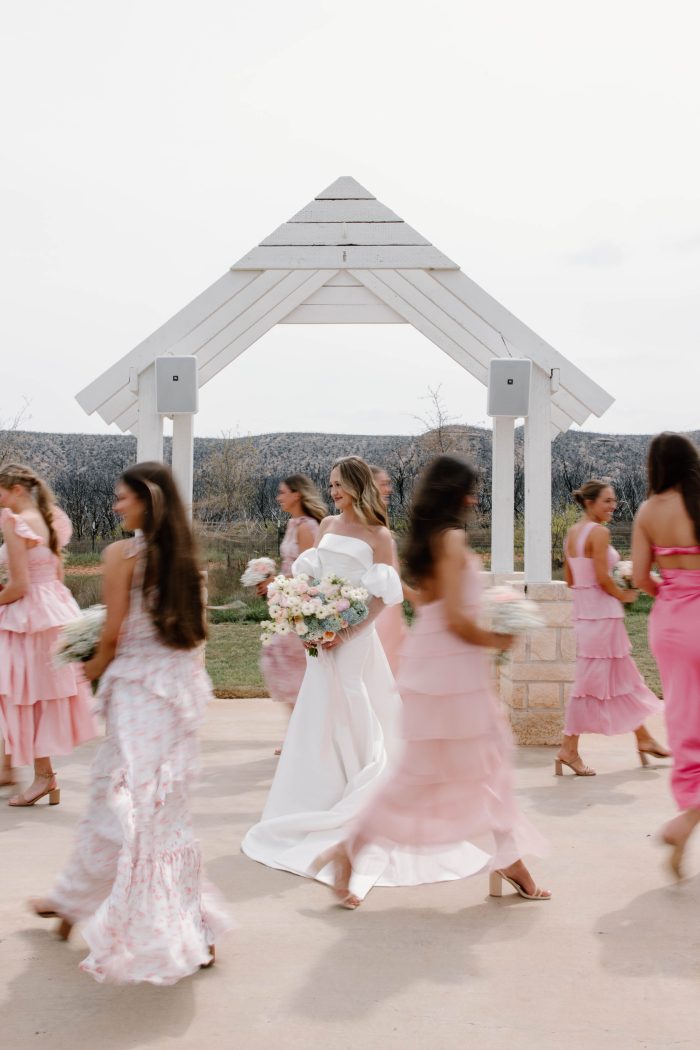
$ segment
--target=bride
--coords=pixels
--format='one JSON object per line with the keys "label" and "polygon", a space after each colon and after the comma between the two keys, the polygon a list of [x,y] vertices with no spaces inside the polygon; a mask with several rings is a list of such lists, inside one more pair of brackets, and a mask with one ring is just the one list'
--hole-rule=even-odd
{"label": "bride", "polygon": [[[368,618],[320,648],[318,657],[307,656],[307,667],[262,818],[244,837],[241,850],[250,858],[268,866],[333,884],[332,864],[318,871],[317,860],[345,839],[349,825],[377,788],[388,761],[396,753],[401,701],[373,623],[383,608],[402,601],[402,585],[393,564],[393,545],[384,507],[369,466],[361,458],[352,456],[337,461],[330,474],[330,495],[338,513],[322,520],[315,547],[303,552],[292,567],[294,575],[305,574],[317,578],[332,574],[364,587],[370,594]],[[390,854],[379,848],[353,876],[352,892],[362,899],[374,884],[394,886],[461,877],[483,867],[485,856],[480,850],[465,844],[469,855],[459,857],[459,872],[425,870],[420,859],[394,850]]]}

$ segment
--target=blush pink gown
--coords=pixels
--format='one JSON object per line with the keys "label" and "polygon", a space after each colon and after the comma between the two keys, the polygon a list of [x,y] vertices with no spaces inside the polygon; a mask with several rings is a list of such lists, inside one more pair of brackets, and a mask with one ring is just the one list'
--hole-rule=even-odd
{"label": "blush pink gown", "polygon": [[97,697],[106,721],[106,736],[94,759],[88,808],[78,828],[75,850],[48,896],[58,913],[73,922],[86,921],[81,932],[90,950],[80,967],[100,982],[171,984],[194,972],[210,958],[210,946],[229,923],[213,891],[204,883],[200,846],[194,836],[188,805],[189,789],[197,767],[197,731],[212,693],[200,650],[175,650],[162,642],[144,605],[142,586],[144,563],[142,541],[135,539],[126,548],[126,557],[137,557],[128,613],[120,634],[116,655],[101,679]]}
{"label": "blush pink gown", "polygon": [[[663,568],[662,580],[649,620],[649,640],[651,649],[659,667],[663,688],[668,738],[673,757],[671,785],[675,800],[681,811],[700,807],[700,570],[674,569]],[[700,554],[700,546],[685,548],[654,548],[656,555]]]}
{"label": "blush pink gown", "polygon": [[[36,758],[70,754],[74,747],[98,735],[98,726],[93,714],[93,699],[91,690],[77,665],[55,668],[53,656],[60,630],[66,624],[80,615],[80,609],[60,577],[60,563],[43,538],[33,532],[22,517],[5,508],[0,514],[0,525],[10,522],[17,535],[33,543],[27,550],[29,585],[26,595],[14,602],[0,606],[0,720],[6,748],[13,766],[31,765]],[[72,526],[63,511],[54,507],[54,527],[63,547],[69,542]],[[0,549],[0,564],[7,564],[5,547]]]}
{"label": "blush pink gown", "polygon": [[[515,795],[512,736],[494,687],[490,653],[484,648],[466,643],[448,628],[442,600],[419,607],[403,649],[397,685],[403,701],[402,753],[388,779],[355,820],[348,842],[355,873],[377,864],[378,858],[398,850],[413,857],[414,883],[459,879],[485,869],[506,867],[527,853],[546,853],[546,842],[519,810]],[[470,615],[478,619],[482,599],[478,559],[470,554],[464,572],[464,609]]]}
{"label": "blush pink gown", "polygon": [[[573,577],[573,615],[577,652],[575,678],[566,711],[564,731],[566,736],[587,733],[614,735],[636,730],[649,716],[662,710],[663,704],[647,687],[631,656],[631,645],[625,626],[623,604],[597,583],[593,559],[584,556],[586,539],[596,523],[591,522],[580,530],[576,543],[576,556],[567,556]],[[608,562],[610,571],[620,559],[616,550],[608,547]]]}
{"label": "blush pink gown", "polygon": [[[306,651],[300,639],[295,635],[279,636],[261,650],[260,667],[271,699],[293,705],[296,701],[306,670]],[[299,555],[298,531],[301,524],[305,524],[311,529],[314,541],[320,524],[313,518],[303,516],[289,519],[280,549],[281,559],[280,574],[291,576],[293,563]]]}

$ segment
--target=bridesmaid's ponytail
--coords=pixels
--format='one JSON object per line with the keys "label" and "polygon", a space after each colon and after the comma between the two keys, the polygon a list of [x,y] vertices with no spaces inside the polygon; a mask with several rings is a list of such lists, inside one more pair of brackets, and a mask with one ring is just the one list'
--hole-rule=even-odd
{"label": "bridesmaid's ponytail", "polygon": [[610,487],[610,483],[595,479],[591,479],[583,484],[580,488],[572,492],[572,498],[584,511],[586,502],[595,502],[598,498],[603,490]]}
{"label": "bridesmaid's ponytail", "polygon": [[5,464],[0,470],[0,485],[6,488],[10,488],[17,484],[23,487],[34,497],[37,507],[47,527],[49,538],[49,548],[57,557],[61,557],[61,548],[58,535],[53,525],[55,501],[55,497],[45,481],[29,467],[18,464]]}
{"label": "bridesmaid's ponytail", "polygon": [[685,435],[669,432],[663,432],[655,437],[650,444],[647,463],[648,479],[648,490],[650,495],[661,493],[676,487],[680,492],[687,512],[693,523],[696,542],[700,545],[700,454],[696,446]]}

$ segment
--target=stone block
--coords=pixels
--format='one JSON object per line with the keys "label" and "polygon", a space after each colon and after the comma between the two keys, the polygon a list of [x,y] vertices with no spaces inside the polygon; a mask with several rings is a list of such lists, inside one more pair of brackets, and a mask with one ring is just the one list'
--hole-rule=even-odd
{"label": "stone block", "polygon": [[531,583],[526,585],[526,593],[528,598],[537,602],[546,602],[571,600],[570,590],[563,581],[554,581],[546,583]]}
{"label": "stone block", "polygon": [[556,628],[549,627],[538,630],[532,632],[530,638],[530,658],[532,661],[536,660],[551,661],[557,659],[557,638],[558,632]]}
{"label": "stone block", "polygon": [[561,743],[564,719],[563,712],[548,712],[512,711],[510,720],[513,732],[518,744],[525,746],[555,746]]}
{"label": "stone block", "polygon": [[505,675],[502,675],[500,682],[500,695],[505,704],[509,707],[515,709],[525,709],[527,705],[527,699],[528,687],[523,683],[515,682]]}
{"label": "stone block", "polygon": [[529,682],[565,682],[569,683],[573,681],[575,668],[572,663],[561,661],[530,661],[530,662],[512,665],[511,676],[514,681]]}
{"label": "stone block", "polygon": [[516,637],[515,641],[512,647],[509,651],[509,655],[512,661],[517,662],[522,662],[528,659],[527,648],[527,636],[523,634]]}
{"label": "stone block", "polygon": [[560,633],[560,652],[562,660],[568,660],[574,662],[576,658],[576,638],[573,630],[569,629],[562,629]]}
{"label": "stone block", "polygon": [[546,708],[559,708],[563,709],[562,696],[562,688],[560,682],[551,682],[541,681],[539,682],[531,682],[528,691],[528,710],[532,710],[539,707]]}
{"label": "stone block", "polygon": [[542,602],[538,603],[538,609],[543,619],[546,626],[555,627],[570,627],[572,620],[572,606],[570,602],[556,601],[551,602]]}

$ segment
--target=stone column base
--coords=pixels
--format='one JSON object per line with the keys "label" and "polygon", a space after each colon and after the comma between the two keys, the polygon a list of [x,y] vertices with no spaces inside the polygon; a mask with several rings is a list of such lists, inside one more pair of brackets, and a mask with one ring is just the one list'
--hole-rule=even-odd
{"label": "stone column base", "polygon": [[545,625],[518,638],[507,661],[501,666],[499,678],[500,695],[508,709],[513,730],[519,744],[534,746],[560,744],[564,721],[564,711],[575,673],[575,643],[573,630],[571,593],[565,583],[560,581],[526,585],[520,573],[504,578],[492,579],[493,584],[507,582],[516,589],[522,588],[530,599],[539,605]]}

